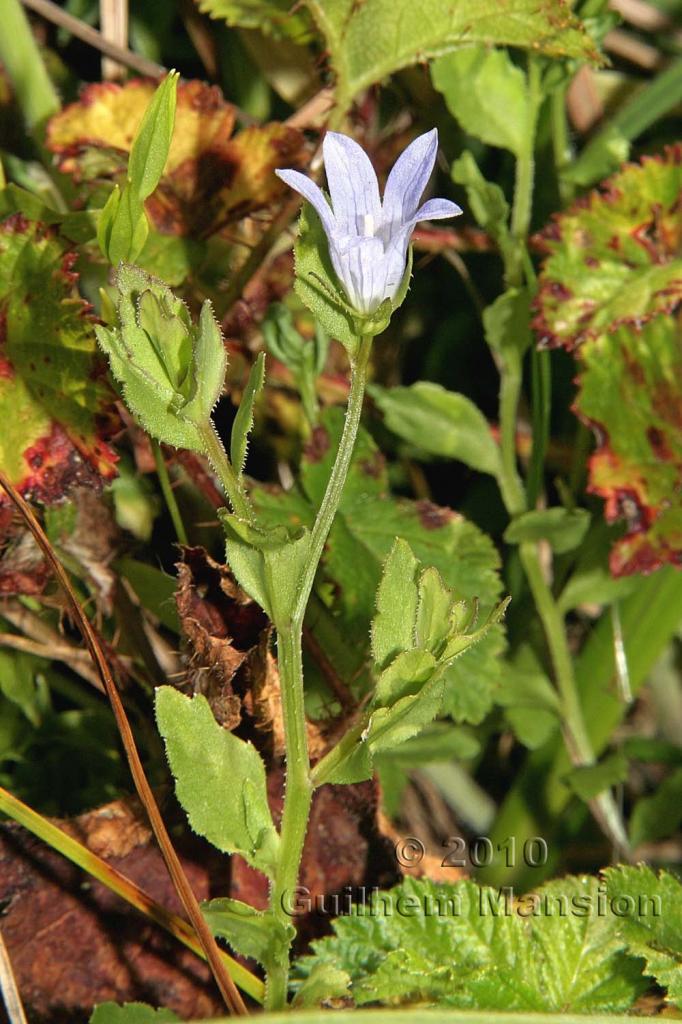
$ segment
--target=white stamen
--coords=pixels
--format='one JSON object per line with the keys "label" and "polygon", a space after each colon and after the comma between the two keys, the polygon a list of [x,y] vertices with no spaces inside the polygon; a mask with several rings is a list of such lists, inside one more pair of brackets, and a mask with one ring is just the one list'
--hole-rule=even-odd
{"label": "white stamen", "polygon": [[370,213],[365,213],[362,218],[363,222],[362,229],[362,233],[364,237],[372,237],[374,234],[374,216]]}

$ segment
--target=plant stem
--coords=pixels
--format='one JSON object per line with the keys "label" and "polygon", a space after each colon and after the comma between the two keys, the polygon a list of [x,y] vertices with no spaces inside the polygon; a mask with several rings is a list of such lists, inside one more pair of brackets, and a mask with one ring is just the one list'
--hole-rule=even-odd
{"label": "plant stem", "polygon": [[[276,622],[279,666],[286,751],[286,786],[280,834],[280,858],[270,900],[271,911],[285,927],[292,923],[286,907],[297,882],[313,792],[307,740],[302,661],[302,631],[305,612],[326,540],[338,507],[352,457],[361,416],[372,337],[360,339],[357,353],[351,359],[351,382],[345,422],[335,462],[311,532],[309,552],[289,621]],[[288,950],[269,966],[265,1007],[275,1011],[285,1006],[287,1001],[289,962]]]}
{"label": "plant stem", "polygon": [[254,522],[254,513],[244,488],[242,480],[238,476],[227,456],[225,449],[212,421],[208,421],[200,431],[201,438],[207,458],[220,480],[223,489],[229,500],[235,514],[250,523]]}
{"label": "plant stem", "polygon": [[152,446],[158,478],[167,508],[172,520],[176,535],[179,542],[186,546],[188,542],[187,535],[177,502],[171,484],[166,463],[159,442],[152,438]]}
{"label": "plant stem", "polygon": [[5,66],[12,82],[29,131],[40,139],[46,122],[61,106],[58,94],[48,74],[28,20],[19,0],[5,0],[3,7],[3,21],[0,36],[0,62]]}

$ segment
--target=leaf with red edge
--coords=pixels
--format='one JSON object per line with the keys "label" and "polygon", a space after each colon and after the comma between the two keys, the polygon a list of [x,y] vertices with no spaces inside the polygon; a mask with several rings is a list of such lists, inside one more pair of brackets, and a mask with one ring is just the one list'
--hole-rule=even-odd
{"label": "leaf with red edge", "polygon": [[[186,81],[178,85],[175,128],[167,163],[159,185],[145,205],[153,226],[163,234],[201,236],[212,234],[227,224],[269,204],[283,195],[284,188],[273,173],[276,167],[301,164],[303,137],[298,130],[279,123],[248,127],[232,138],[236,109],[224,99],[219,89],[199,81]],[[110,83],[88,85],[77,103],[72,103],[50,120],[47,135],[47,146],[59,156],[59,169],[93,190],[100,182],[122,179],[134,136],[157,83],[153,79],[135,79],[122,86]]]}
{"label": "leaf with red edge", "polygon": [[613,547],[609,564],[614,575],[649,572],[667,563],[682,566],[682,321],[671,314],[649,321],[639,333],[625,326],[584,345],[580,352],[583,363],[575,409],[582,418],[595,428],[599,444],[590,462],[590,490],[606,499],[605,515],[608,521],[624,518],[628,531]]}
{"label": "leaf with red edge", "polygon": [[605,515],[608,522],[624,519],[627,529],[610,554],[613,575],[650,572],[668,563],[682,566],[682,334],[680,316],[682,305],[682,145],[675,145],[657,157],[646,157],[638,164],[627,165],[600,188],[559,216],[537,239],[548,255],[540,272],[535,324],[542,342],[561,346],[576,353],[581,365],[575,411],[595,431],[598,447],[590,462],[589,490],[606,499]]}
{"label": "leaf with red edge", "polygon": [[106,368],[98,353],[89,308],[79,295],[76,287],[78,276],[72,268],[77,254],[66,250],[53,230],[15,214],[0,225],[0,460],[3,470],[23,494],[47,504],[60,500],[74,484],[95,486],[115,475],[116,456],[105,440],[112,427],[112,394],[103,375]]}
{"label": "leaf with red edge", "polygon": [[535,238],[540,248],[547,253],[540,276],[534,324],[542,343],[574,349],[582,343],[625,324],[637,328],[659,314],[673,311],[682,299],[682,143],[655,157],[645,157],[640,164],[627,165],[598,189],[572,206]]}

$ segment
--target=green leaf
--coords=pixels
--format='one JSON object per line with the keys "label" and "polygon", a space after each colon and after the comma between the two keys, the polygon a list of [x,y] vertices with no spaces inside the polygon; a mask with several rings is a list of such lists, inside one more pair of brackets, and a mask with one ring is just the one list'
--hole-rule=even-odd
{"label": "green leaf", "polygon": [[[453,511],[424,501],[418,502],[391,498],[384,461],[367,432],[360,431],[338,514],[329,535],[316,581],[317,594],[328,604],[327,590],[334,592],[329,608],[346,637],[352,635],[361,667],[375,610],[374,602],[385,561],[397,537],[404,539],[422,565],[435,567],[458,601],[479,601],[483,621],[498,604],[501,587],[497,572],[498,554],[490,539],[471,523]],[[293,529],[312,522],[313,511],[322,499],[343,425],[343,413],[333,409],[326,412],[316,434],[316,446],[308,450],[301,468],[301,491],[294,489],[286,493],[257,489],[251,492],[263,524],[279,524]],[[501,626],[494,626],[478,643],[446,669],[446,705],[459,721],[480,722],[492,705],[493,691],[499,682],[500,670],[498,657],[505,645]]]}
{"label": "green leaf", "polygon": [[437,659],[442,655],[453,627],[453,594],[445,585],[437,569],[428,566],[422,573],[419,580],[417,617],[415,629],[415,645],[430,651]]}
{"label": "green leaf", "polygon": [[293,1002],[293,1007],[310,1008],[315,1007],[332,999],[341,999],[347,996],[351,981],[348,973],[337,968],[330,964],[322,964],[315,968],[297,989]]}
{"label": "green leaf", "polygon": [[628,762],[624,753],[619,750],[607,756],[597,764],[593,765],[576,767],[564,776],[563,781],[583,800],[587,802],[605,790],[625,781],[628,771]]}
{"label": "green leaf", "polygon": [[505,531],[504,538],[507,543],[518,544],[546,539],[557,554],[568,552],[580,546],[589,528],[591,515],[587,510],[576,508],[571,510],[559,507],[549,509],[533,510],[522,514],[512,521]]}
{"label": "green leaf", "polygon": [[248,445],[248,438],[254,422],[254,410],[255,402],[264,385],[265,377],[265,354],[261,352],[253,365],[232,427],[230,457],[233,466],[239,476],[243,474]]}
{"label": "green leaf", "polygon": [[[682,826],[682,767],[679,767],[662,781],[652,795],[640,798],[635,805],[630,820],[630,842],[634,848],[644,842],[656,842],[671,836]],[[682,752],[677,748],[678,759]]]}
{"label": "green leaf", "polygon": [[164,1024],[181,1020],[171,1009],[162,1008],[158,1009],[140,1002],[133,1002],[120,1005],[113,1002],[106,1002],[96,1006],[90,1018],[90,1024]]}
{"label": "green leaf", "polygon": [[561,713],[559,698],[554,687],[544,672],[530,645],[521,645],[512,662],[504,666],[501,684],[495,695],[497,703],[504,707],[506,716],[517,738],[531,750],[542,745],[556,729]]}
{"label": "green leaf", "polygon": [[35,500],[49,505],[63,499],[67,490],[76,484],[94,486],[114,476],[117,457],[105,441],[115,424],[111,415],[114,395],[103,378],[103,364],[93,336],[93,319],[77,290],[76,253],[64,247],[54,230],[15,214],[0,225],[0,305],[3,327],[0,354],[0,465],[12,483]]}
{"label": "green leaf", "polygon": [[31,724],[37,728],[41,724],[44,709],[42,705],[41,694],[36,682],[36,673],[47,666],[45,661],[27,653],[0,649],[0,692],[8,700],[19,708]]}
{"label": "green leaf", "polygon": [[173,134],[179,73],[171,71],[156,90],[146,109],[131,148],[128,165],[128,180],[135,193],[142,199],[147,199],[156,188],[161,178],[167,161]]}
{"label": "green leaf", "polygon": [[513,358],[518,361],[531,345],[532,337],[529,324],[530,320],[530,296],[527,289],[512,288],[503,293],[489,306],[483,311],[483,317],[486,340],[491,349],[504,359]]}
{"label": "green leaf", "polygon": [[528,130],[528,118],[529,114],[526,77],[523,71],[513,63],[508,51],[479,46],[458,49],[436,60],[432,65],[431,74],[434,87],[443,94],[450,112],[468,134],[473,135],[489,145],[505,148],[518,155],[523,148]]}
{"label": "green leaf", "polygon": [[400,652],[409,650],[413,647],[417,599],[416,573],[419,564],[407,543],[400,538],[396,538],[384,564],[380,583],[377,592],[376,605],[377,611],[372,621],[371,640],[373,659],[381,669]]}
{"label": "green leaf", "polygon": [[667,989],[667,999],[679,1008],[682,1007],[682,886],[677,878],[665,871],[657,875],[648,867],[642,866],[610,868],[604,872],[609,900],[621,900],[620,905],[628,911],[621,917],[621,926],[630,953],[647,961],[644,972],[653,977],[662,988]]}
{"label": "green leaf", "polygon": [[429,382],[419,382],[408,387],[384,388],[374,385],[367,389],[384,415],[386,424],[390,430],[414,446],[431,454],[461,461],[475,469],[495,476],[499,471],[500,460],[498,447],[493,439],[488,422],[471,400],[460,394],[448,391],[437,384]]}
{"label": "green leaf", "polygon": [[423,684],[427,682],[435,672],[437,664],[433,656],[426,651],[417,649],[400,652],[381,674],[377,682],[375,697],[375,704],[380,707],[389,707],[405,696],[412,695],[421,691]]}
{"label": "green leaf", "polygon": [[122,385],[126,403],[147,431],[159,440],[182,448],[205,452],[199,431],[207,422],[222,389],[226,363],[226,357],[221,334],[208,302],[203,304],[198,325],[192,324],[186,307],[165,284],[137,267],[121,264],[116,276],[119,297],[117,307],[118,327],[96,327],[97,340],[109,359],[113,374]]}
{"label": "green leaf", "polygon": [[302,44],[309,40],[311,33],[310,19],[306,11],[299,9],[293,12],[289,0],[198,0],[200,10],[213,18],[225,20],[227,24],[233,27],[258,30],[276,39],[290,39],[295,42]]}
{"label": "green leaf", "polygon": [[141,254],[147,240],[149,229],[143,202],[157,187],[169,154],[174,125],[178,74],[172,71],[156,90],[146,109],[130,150],[126,182],[121,191],[117,184],[110,195],[99,219],[97,237],[102,252],[114,267],[122,261],[133,261]]}
{"label": "green leaf", "polygon": [[262,965],[270,965],[283,951],[287,951],[291,940],[295,933],[293,924],[285,928],[272,913],[260,911],[241,901],[225,897],[208,900],[201,904],[202,912],[213,934],[217,937],[225,939],[237,954],[257,960]]}
{"label": "green leaf", "polygon": [[393,1005],[421,1004],[492,1011],[505,1010],[556,1013],[602,1013],[628,1010],[644,987],[637,964],[623,953],[624,942],[619,933],[620,919],[600,903],[598,879],[585,877],[567,877],[511,902],[512,892],[476,886],[472,881],[438,885],[426,880],[407,879],[387,893],[373,893],[372,900],[333,922],[334,935],[312,943],[313,955],[297,962],[298,975],[308,976],[326,964],[347,972],[351,979],[351,994],[358,1005],[377,1002]]}
{"label": "green leaf", "polygon": [[361,91],[401,69],[455,49],[463,44],[499,44],[532,48],[549,56],[599,59],[592,42],[580,23],[561,0],[510,0],[502,6],[492,0],[479,0],[474,7],[464,0],[444,4],[438,0],[426,0],[417,6],[407,0],[367,0],[359,5],[350,0],[306,0],[306,5],[325,41],[325,46],[336,74],[336,100],[344,112],[354,97]]}
{"label": "green leaf", "polygon": [[279,839],[268,806],[264,763],[255,748],[222,727],[216,722],[207,700],[201,694],[189,699],[169,686],[156,689],[156,715],[159,730],[164,738],[169,764],[175,779],[177,797],[186,812],[191,828],[223,852],[240,854],[254,867],[272,878],[276,867]]}
{"label": "green leaf", "polygon": [[480,171],[473,156],[469,151],[465,151],[452,166],[452,177],[455,183],[462,185],[466,188],[468,205],[474,217],[481,227],[488,232],[498,245],[504,258],[511,254],[514,244],[509,229],[509,206],[502,190],[497,184],[486,181]]}

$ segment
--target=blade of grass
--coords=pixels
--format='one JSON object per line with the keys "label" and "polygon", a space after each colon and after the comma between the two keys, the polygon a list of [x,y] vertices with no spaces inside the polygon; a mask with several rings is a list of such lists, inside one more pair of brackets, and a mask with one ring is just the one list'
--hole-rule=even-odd
{"label": "blade of grass", "polygon": [[137,793],[144,807],[176,891],[200,941],[217,984],[228,1008],[235,1013],[244,1015],[248,1012],[241,996],[225,967],[215,940],[205,920],[193,891],[172,844],[144,770],[130,725],[96,633],[83,611],[64,569],[30,507],[0,470],[0,483],[18,510],[52,568],[63,590],[72,614],[98,670],[111,705]]}
{"label": "blade of grass", "polygon": [[[5,789],[0,786],[0,810],[109,889],[163,928],[198,956],[205,960],[206,956],[194,932],[184,920],[158,903],[142,889],[124,875],[66,832],[15,797]],[[262,1002],[264,986],[262,982],[221,949],[220,956],[237,984],[256,1001]]]}
{"label": "blade of grass", "polygon": [[29,131],[36,136],[39,142],[45,122],[61,108],[60,99],[47,71],[28,20],[19,0],[5,0],[2,12],[2,30],[0,34],[0,61],[8,72]]}

